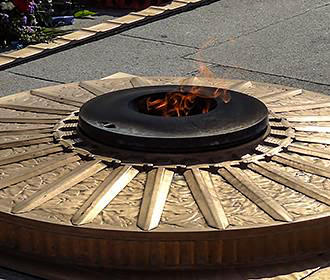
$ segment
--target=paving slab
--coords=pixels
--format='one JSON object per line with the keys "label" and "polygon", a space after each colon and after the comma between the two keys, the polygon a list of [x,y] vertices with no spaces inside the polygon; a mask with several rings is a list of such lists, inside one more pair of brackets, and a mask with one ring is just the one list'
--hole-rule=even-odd
{"label": "paving slab", "polygon": [[51,80],[43,79],[45,78],[38,79],[29,75],[29,71],[26,72],[21,74],[15,74],[8,72],[4,71],[0,72],[0,96],[10,95],[11,94],[26,90],[26,89],[30,89],[38,87],[44,87],[59,84],[59,82]]}
{"label": "paving slab", "polygon": [[10,81],[6,86],[6,92],[11,93],[40,86],[37,82],[44,79],[52,81],[67,82],[82,80],[97,79],[119,71],[142,75],[195,75],[197,67],[195,60],[197,50],[212,36],[216,38],[214,45],[202,52],[202,59],[221,77],[254,80],[273,83],[280,83],[291,86],[330,93],[329,78],[329,28],[329,0],[307,1],[303,0],[279,1],[252,1],[224,0],[187,12],[103,39],[93,42],[15,67],[0,73],[0,80],[4,80],[6,73],[32,76],[31,82],[20,81],[20,83]]}
{"label": "paving slab", "polygon": [[211,38],[216,38],[218,44],[235,38],[243,35],[247,36],[249,34],[276,24],[290,18],[307,13],[318,7],[329,4],[329,0],[315,0],[311,1],[307,0],[279,0],[275,1],[269,0],[258,1],[244,0],[222,0],[209,5],[204,6],[188,12],[183,13],[130,30],[124,33],[130,36],[173,43],[200,48]]}
{"label": "paving slab", "polygon": [[245,69],[223,65],[215,64],[206,64],[209,68],[215,75],[217,77],[228,79],[251,80],[260,82],[271,83],[281,85],[285,85],[290,87],[301,88],[326,94],[330,94],[330,85],[324,84],[315,83],[311,81],[306,81],[288,77],[284,76],[264,73],[262,72]]}
{"label": "paving slab", "polygon": [[[242,36],[236,39],[205,50],[202,55],[204,61],[239,68],[247,69],[255,71],[303,80],[310,81],[321,84],[329,84],[330,70],[330,42],[329,31],[330,5],[320,8],[314,9],[307,13],[287,20],[254,33],[247,36]],[[197,58],[195,54],[189,58]]]}
{"label": "paving slab", "polygon": [[[192,49],[188,47],[170,46],[161,42],[151,42],[117,35],[112,37],[101,40],[55,54],[51,56],[20,65],[0,73],[0,80],[7,73],[29,74],[29,75],[45,79],[67,82],[98,79],[107,76],[112,73],[120,71],[134,74],[151,75],[167,75],[171,76],[189,72],[196,69],[196,63],[191,61],[180,58],[190,53]],[[12,90],[19,89],[16,83],[12,83]]]}

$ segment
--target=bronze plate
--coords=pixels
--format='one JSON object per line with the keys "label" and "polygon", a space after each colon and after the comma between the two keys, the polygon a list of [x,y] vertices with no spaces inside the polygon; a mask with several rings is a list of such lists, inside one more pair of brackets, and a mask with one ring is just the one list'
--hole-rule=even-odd
{"label": "bronze plate", "polygon": [[228,88],[254,96],[264,102],[270,110],[270,132],[256,147],[237,159],[192,165],[173,164],[169,165],[153,164],[153,160],[142,158],[131,162],[117,151],[108,156],[103,154],[92,144],[76,135],[77,117],[75,113],[83,103],[97,95],[119,89],[154,84],[182,84],[182,78],[152,77],[147,78],[127,77],[62,85],[25,92],[0,99],[0,162],[1,168],[0,191],[0,245],[2,252],[10,252],[22,256],[68,265],[73,264],[97,268],[123,268],[142,269],[207,268],[281,261],[327,251],[330,247],[329,235],[330,175],[330,97],[312,92],[279,86],[246,81],[211,79],[194,80],[193,82],[207,86]]}

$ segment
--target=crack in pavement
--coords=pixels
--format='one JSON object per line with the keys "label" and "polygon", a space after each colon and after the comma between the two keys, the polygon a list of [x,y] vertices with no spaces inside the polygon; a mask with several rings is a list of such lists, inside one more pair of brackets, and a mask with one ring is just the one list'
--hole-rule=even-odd
{"label": "crack in pavement", "polygon": [[[214,67],[221,67],[229,69],[240,70],[249,72],[254,73],[260,74],[273,76],[281,78],[290,79],[303,82],[312,83],[316,85],[327,86],[329,86],[330,88],[330,84],[323,83],[319,82],[312,81],[298,78],[287,76],[279,74],[264,72],[256,70],[249,69],[236,66],[225,65],[214,63],[207,61],[199,60],[191,58],[183,58],[184,60],[188,60],[193,61],[197,63],[199,62],[201,63],[210,65]],[[194,71],[190,72],[193,73]]]}
{"label": "crack in pavement", "polygon": [[[276,84],[295,88],[299,88],[325,94],[330,96],[330,84],[326,84],[297,78],[287,76],[264,72],[232,66],[224,65],[214,63],[206,62],[202,62],[208,67],[215,73],[215,77],[226,79],[250,80],[256,82]],[[185,76],[198,76],[199,74],[198,69],[185,73]]]}
{"label": "crack in pavement", "polygon": [[184,47],[198,50],[200,48],[188,45],[181,44],[173,42],[166,41],[157,39],[152,39],[139,36],[130,35],[126,34],[119,34],[119,36],[121,36],[136,39],[147,41],[155,42],[158,43],[162,43],[170,45],[172,45],[180,47]]}
{"label": "crack in pavement", "polygon": [[65,82],[54,80],[43,78],[35,76],[19,73],[12,71],[5,71],[5,72],[15,75],[24,77],[38,80],[49,82],[61,84],[65,84]]}

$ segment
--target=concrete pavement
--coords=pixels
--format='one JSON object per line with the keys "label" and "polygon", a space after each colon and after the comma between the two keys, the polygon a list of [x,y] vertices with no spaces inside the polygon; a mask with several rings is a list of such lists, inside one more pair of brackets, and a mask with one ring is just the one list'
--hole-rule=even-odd
{"label": "concrete pavement", "polygon": [[142,75],[162,75],[187,76],[196,74],[196,51],[211,38],[215,38],[215,43],[202,52],[202,60],[221,77],[253,80],[281,84],[318,91],[328,94],[330,93],[329,79],[330,75],[330,38],[329,34],[330,18],[330,0],[307,1],[303,0],[256,1],[246,0],[224,0],[161,20],[100,40],[5,70],[0,73],[0,86],[1,96],[28,89],[60,83],[100,78],[119,71]]}

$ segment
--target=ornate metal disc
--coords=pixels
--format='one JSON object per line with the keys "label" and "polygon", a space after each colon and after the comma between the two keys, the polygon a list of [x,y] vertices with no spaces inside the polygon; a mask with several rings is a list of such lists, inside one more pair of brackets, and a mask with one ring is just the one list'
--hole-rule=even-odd
{"label": "ornate metal disc", "polygon": [[122,150],[115,149],[106,154],[96,145],[77,134],[77,112],[82,104],[97,95],[120,89],[148,85],[181,84],[182,78],[151,77],[147,78],[126,77],[83,82],[33,90],[0,99],[0,163],[1,167],[0,192],[0,246],[3,251],[14,251],[18,254],[57,262],[106,268],[117,267],[148,269],[190,268],[271,262],[328,250],[330,246],[328,239],[330,227],[329,209],[330,203],[330,134],[330,97],[298,89],[246,81],[207,79],[194,80],[195,83],[239,91],[257,98],[266,104],[270,112],[270,130],[267,136],[238,156],[233,149],[227,151],[228,156],[208,163],[206,155],[203,164],[193,165],[175,164],[155,164],[154,159],[138,153],[125,155]]}

